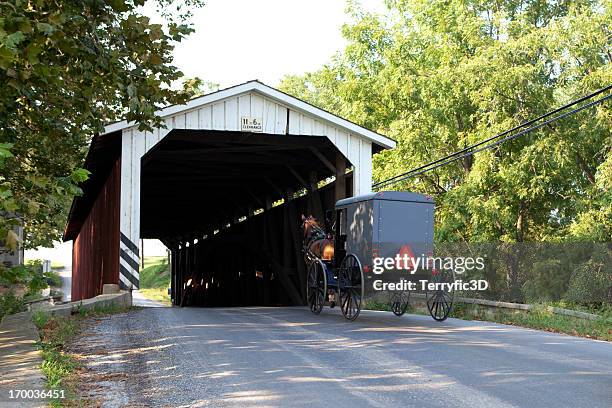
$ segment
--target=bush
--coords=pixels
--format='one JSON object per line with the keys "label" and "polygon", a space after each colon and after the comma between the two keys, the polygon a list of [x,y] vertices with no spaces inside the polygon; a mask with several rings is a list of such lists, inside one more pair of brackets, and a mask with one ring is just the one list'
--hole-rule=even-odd
{"label": "bush", "polygon": [[9,267],[0,266],[0,285],[9,287],[21,284],[27,286],[28,290],[28,294],[33,295],[48,287],[50,281],[57,283],[61,286],[61,279],[58,274],[53,272],[44,274],[42,272],[42,262],[38,260],[30,261],[24,265]]}
{"label": "bush", "polygon": [[0,265],[0,285],[7,286],[11,286],[17,284],[27,284],[31,275],[32,271],[30,265],[22,265],[11,267],[5,267]]}
{"label": "bush", "polygon": [[28,295],[36,295],[42,290],[48,287],[47,279],[45,275],[41,274],[33,274],[27,284],[28,288]]}
{"label": "bush", "polygon": [[567,283],[571,274],[571,270],[567,263],[559,259],[547,259],[534,262],[527,279],[524,284],[523,291],[525,298],[528,303],[548,302],[559,300],[562,295],[567,289]]}
{"label": "bush", "polygon": [[32,315],[32,320],[36,327],[40,330],[42,330],[49,320],[50,316],[49,314],[41,310],[36,310]]}
{"label": "bush", "polygon": [[0,296],[0,321],[5,315],[17,313],[25,310],[25,306],[22,298],[18,297],[11,291],[10,291]]}
{"label": "bush", "polygon": [[598,254],[575,269],[570,282],[569,288],[565,296],[565,300],[581,304],[612,303],[612,266],[609,259],[605,260],[606,254]]}
{"label": "bush", "polygon": [[62,285],[62,281],[60,276],[58,273],[51,271],[52,272],[45,273],[44,276],[48,285],[48,286],[61,287]]}
{"label": "bush", "polygon": [[486,267],[481,271],[472,270],[457,276],[465,281],[472,279],[486,279],[490,285],[488,290],[481,292],[468,291],[463,293],[459,292],[457,296],[478,297],[490,300],[531,303],[566,301],[591,308],[595,303],[612,302],[612,250],[606,243],[586,242],[543,243],[534,242],[530,243],[457,244],[453,243],[444,243],[436,244],[435,252],[437,256],[461,256],[484,257]]}

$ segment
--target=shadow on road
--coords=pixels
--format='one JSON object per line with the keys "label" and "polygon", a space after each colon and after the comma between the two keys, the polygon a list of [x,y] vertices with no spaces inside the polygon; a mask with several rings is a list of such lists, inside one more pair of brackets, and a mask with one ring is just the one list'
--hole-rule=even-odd
{"label": "shadow on road", "polygon": [[608,407],[612,394],[608,386],[612,381],[608,363],[612,350],[608,343],[483,322],[470,322],[453,319],[438,323],[425,316],[408,315],[398,318],[389,313],[366,311],[354,322],[347,322],[334,310],[314,317],[306,308],[167,308],[142,309],[98,320],[74,343],[74,350],[80,354],[89,376],[88,394],[104,399],[107,392],[130,405],[163,406],[321,406],[333,403],[334,407],[386,406],[457,407],[573,406]]}

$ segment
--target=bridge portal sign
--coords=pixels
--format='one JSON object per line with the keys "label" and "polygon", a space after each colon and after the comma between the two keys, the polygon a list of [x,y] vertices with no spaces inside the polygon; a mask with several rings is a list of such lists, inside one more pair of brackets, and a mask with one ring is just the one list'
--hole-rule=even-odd
{"label": "bridge portal sign", "polygon": [[241,131],[256,132],[263,132],[263,123],[262,118],[258,117],[243,116],[241,119]]}

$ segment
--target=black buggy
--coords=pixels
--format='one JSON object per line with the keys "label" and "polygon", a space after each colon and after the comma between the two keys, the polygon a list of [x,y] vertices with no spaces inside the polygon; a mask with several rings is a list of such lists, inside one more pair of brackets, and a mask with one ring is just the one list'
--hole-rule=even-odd
{"label": "black buggy", "polygon": [[[332,307],[338,304],[345,319],[356,320],[366,298],[386,302],[393,313],[399,317],[407,311],[411,291],[407,289],[393,290],[374,290],[375,282],[384,276],[386,281],[400,281],[406,278],[420,284],[421,280],[436,283],[454,281],[454,274],[450,271],[440,271],[430,268],[419,268],[412,274],[402,270],[387,270],[381,276],[377,258],[394,258],[398,255],[412,258],[433,256],[434,202],[429,196],[406,192],[380,192],[340,200],[336,203],[334,213],[333,239],[329,239],[334,251],[328,251],[332,256],[317,256],[305,242],[304,248],[305,258],[308,268],[306,290],[308,306],[313,313],[319,314],[326,302]],[[444,321],[452,309],[454,290],[444,287],[436,290],[418,290],[424,294],[428,311],[435,320]],[[327,234],[320,228],[318,232],[315,227],[314,233],[323,237]]]}

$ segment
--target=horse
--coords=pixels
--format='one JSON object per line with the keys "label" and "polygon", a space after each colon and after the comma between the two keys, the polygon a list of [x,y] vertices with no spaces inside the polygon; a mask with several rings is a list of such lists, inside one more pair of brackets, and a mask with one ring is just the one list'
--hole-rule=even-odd
{"label": "horse", "polygon": [[326,261],[331,261],[334,254],[334,242],[332,237],[326,233],[324,229],[312,215],[307,217],[303,215],[302,216],[303,246],[305,261],[308,266],[313,261],[313,257]]}
{"label": "horse", "polygon": [[[312,215],[308,217],[302,216],[303,244],[303,250],[305,263],[309,267],[317,258],[323,261],[332,261],[334,254],[334,241],[331,235],[327,234],[323,228]],[[327,293],[327,297],[332,309],[335,305],[335,294],[334,290],[330,288]]]}

